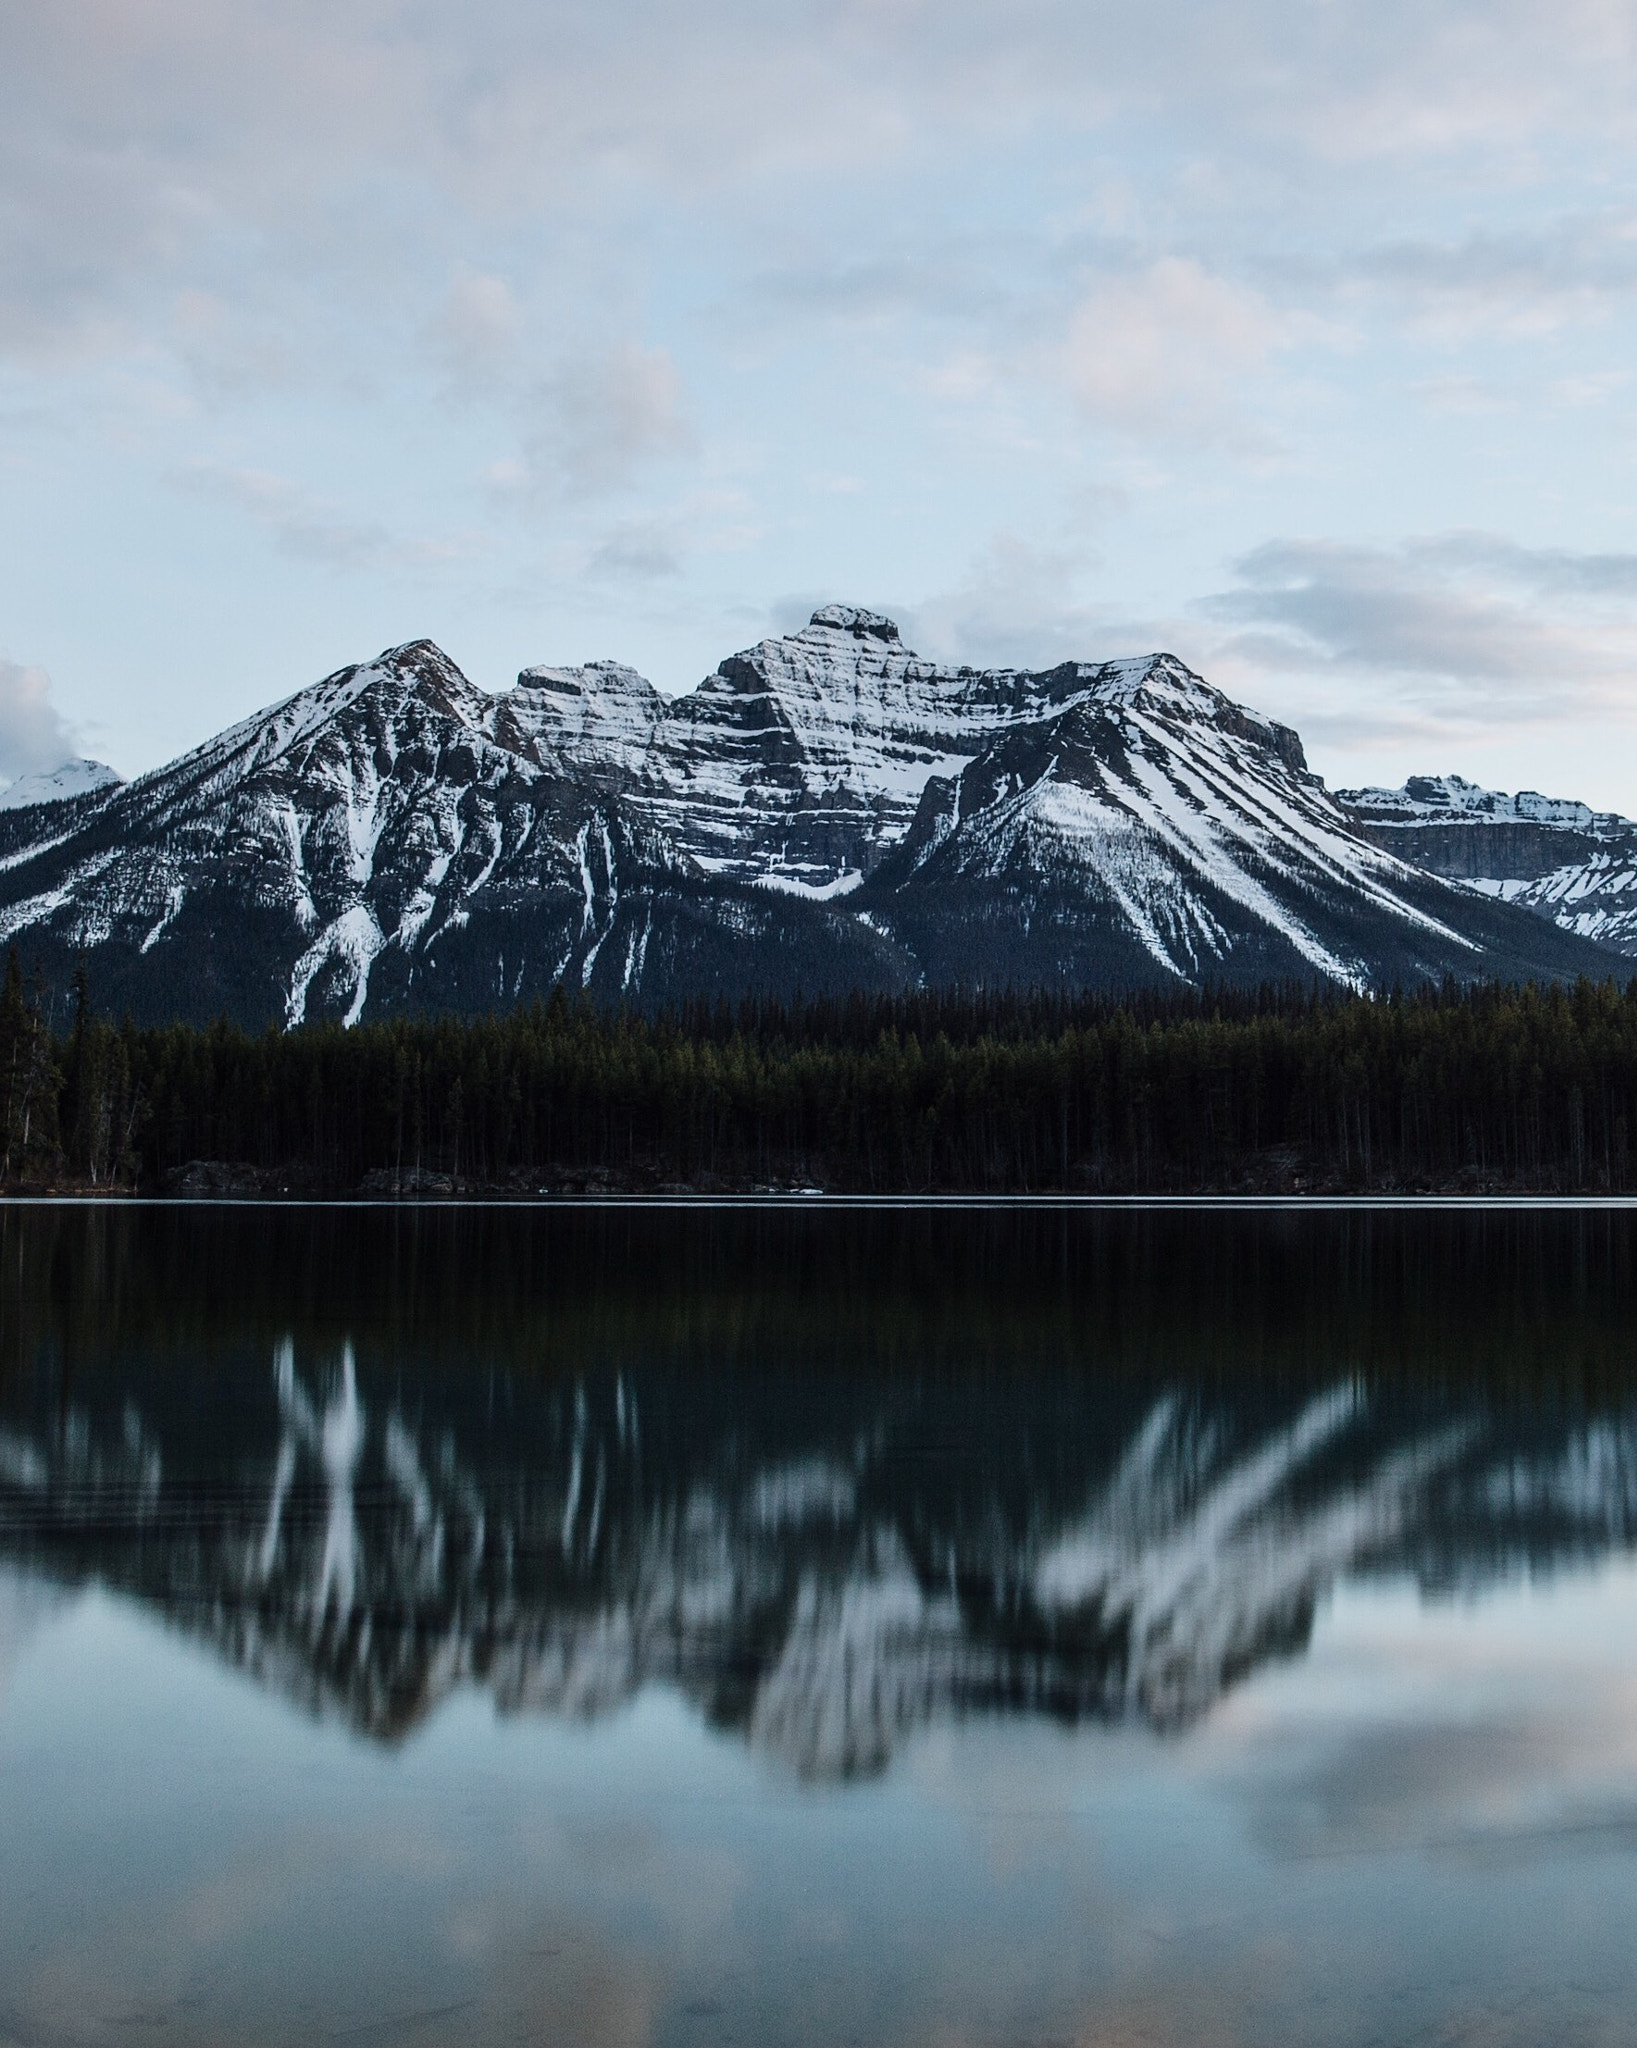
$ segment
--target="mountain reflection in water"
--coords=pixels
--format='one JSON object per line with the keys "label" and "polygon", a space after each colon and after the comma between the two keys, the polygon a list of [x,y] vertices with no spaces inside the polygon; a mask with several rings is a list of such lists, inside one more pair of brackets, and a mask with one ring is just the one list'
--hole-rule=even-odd
{"label": "mountain reflection in water", "polygon": [[1390,1571],[1448,1591],[1629,1547],[1637,1534],[1633,1220],[1623,1213],[1257,1215],[41,1209],[0,1216],[0,1560],[44,1586],[99,1582],[131,1596],[294,1703],[396,1742],[460,1686],[485,1686],[503,1712],[596,1717],[657,1681],[804,1777],[879,1772],[908,1730],[977,1712],[1187,1726],[1265,1659],[1301,1654],[1321,1598],[1343,1575]]}

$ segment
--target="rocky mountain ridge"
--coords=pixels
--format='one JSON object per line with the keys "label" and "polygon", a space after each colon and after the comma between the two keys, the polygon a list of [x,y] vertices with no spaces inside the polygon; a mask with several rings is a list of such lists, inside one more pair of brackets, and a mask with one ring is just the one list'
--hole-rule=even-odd
{"label": "rocky mountain ridge", "polygon": [[1405,860],[1492,898],[1526,908],[1563,929],[1630,957],[1637,956],[1637,822],[1615,813],[1597,812],[1580,802],[1523,791],[1514,795],[1488,790],[1457,775],[1411,778],[1399,789],[1366,788],[1336,792],[1363,835]]}
{"label": "rocky mountain ridge", "polygon": [[1308,771],[1297,734],[1233,702],[1171,655],[1034,669],[946,667],[915,656],[880,614],[830,605],[799,632],[732,655],[691,694],[669,699],[618,663],[525,669],[509,692],[483,693],[431,642],[413,642],[336,673],[147,776],[20,809],[0,823],[0,934],[59,982],[83,959],[99,1003],[144,1017],[232,1015],[253,1026],[416,1010],[486,1011],[567,985],[610,1002],[975,983],[1125,988],[1299,977],[1365,989],[1444,976],[1547,977],[1606,972],[1608,957],[1579,935],[1399,859]]}

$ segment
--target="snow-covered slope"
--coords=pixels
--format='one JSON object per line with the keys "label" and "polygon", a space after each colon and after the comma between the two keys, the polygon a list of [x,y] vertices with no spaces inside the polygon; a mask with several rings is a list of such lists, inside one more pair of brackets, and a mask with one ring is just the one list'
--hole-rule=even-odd
{"label": "snow-covered slope", "polygon": [[888,619],[841,606],[822,609],[800,633],[734,655],[692,693],[670,701],[617,663],[526,670],[507,693],[483,694],[431,643],[415,642],[335,674],[137,781],[30,806],[0,828],[0,933],[61,974],[84,955],[98,1000],[141,1016],[233,1014],[248,1022],[359,1018],[405,1007],[482,1011],[569,984],[610,999],[902,987],[935,980],[1107,986],[1315,976],[1358,987],[1435,975],[1551,975],[1600,970],[1593,947],[1509,906],[1430,878],[1373,842],[1306,768],[1297,734],[1234,704],[1170,655],[1033,670],[943,667],[910,654]]}
{"label": "snow-covered slope", "polygon": [[1071,664],[1046,672],[941,667],[906,650],[892,621],[856,608],[830,605],[790,638],[766,640],[724,662],[696,691],[668,702],[632,671],[610,664],[525,670],[497,713],[495,730],[544,761],[603,776],[626,772],[631,805],[707,871],[814,895],[835,895],[855,886],[906,833],[929,779],[956,774],[999,736],[1099,694],[1128,688],[1143,663]]}
{"label": "snow-covered slope", "polygon": [[1629,956],[1637,955],[1637,823],[1614,813],[1599,813],[1581,803],[1525,791],[1513,795],[1487,790],[1459,776],[1414,777],[1397,790],[1369,788],[1337,792],[1361,831],[1375,842],[1432,873],[1459,881],[1483,895],[1528,909],[1565,930]]}
{"label": "snow-covered slope", "polygon": [[911,833],[859,901],[881,928],[911,946],[937,976],[956,976],[972,950],[1002,960],[1014,980],[1135,983],[1168,975],[1188,982],[1318,976],[1361,988],[1431,976],[1563,972],[1566,956],[1537,954],[1516,920],[1477,916],[1475,905],[1364,839],[1318,778],[1308,773],[1297,734],[1237,705],[1169,655],[1093,676],[1061,706],[1000,735],[952,781],[930,783]]}
{"label": "snow-covered slope", "polygon": [[710,870],[804,891],[841,892],[868,873],[906,833],[930,780],[955,774],[1000,736],[1127,681],[1132,664],[1066,665],[1044,673],[940,667],[905,650],[895,624],[873,613],[832,605],[789,640],[769,640],[727,661],[693,693],[670,706],[654,737],[643,800]]}

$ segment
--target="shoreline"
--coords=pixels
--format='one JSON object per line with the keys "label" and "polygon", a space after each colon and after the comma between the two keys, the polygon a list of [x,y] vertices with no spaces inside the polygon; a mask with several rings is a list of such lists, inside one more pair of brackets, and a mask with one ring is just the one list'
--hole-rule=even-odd
{"label": "shoreline", "polygon": [[533,1194],[479,1189],[450,1193],[363,1193],[356,1191],[176,1192],[114,1188],[32,1187],[0,1190],[0,1208],[44,1207],[426,1209],[775,1210],[825,1212],[939,1212],[1014,1211],[1059,1212],[1222,1211],[1255,1212],[1532,1210],[1637,1211],[1637,1193],[1546,1190],[1379,1190],[1276,1192],[1230,1191],[1090,1192],[1061,1191],[1017,1192],[994,1191],[870,1192],[803,1190],[538,1191]]}

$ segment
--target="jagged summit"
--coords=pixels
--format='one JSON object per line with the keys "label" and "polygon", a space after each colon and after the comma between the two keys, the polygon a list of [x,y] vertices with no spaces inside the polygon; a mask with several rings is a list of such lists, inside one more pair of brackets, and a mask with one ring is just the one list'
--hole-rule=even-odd
{"label": "jagged summit", "polygon": [[1383,823],[1430,824],[1475,820],[1530,823],[1606,836],[1621,836],[1637,828],[1617,813],[1599,813],[1577,800],[1548,797],[1530,789],[1513,794],[1491,790],[1455,773],[1437,776],[1410,776],[1399,789],[1368,787],[1338,791],[1338,797],[1354,811]]}
{"label": "jagged summit", "polygon": [[1606,955],[1544,921],[1411,866],[1308,772],[1297,734],[1226,696],[1174,655],[979,670],[916,655],[882,614],[833,604],[801,630],[731,654],[691,692],[669,699],[623,663],[529,667],[501,694],[479,691],[439,647],[417,639],[338,671],[131,784],[16,811],[0,829],[0,932],[65,980],[83,954],[97,1000],[117,1014],[350,1022],[404,1008],[478,1012],[544,995],[561,982],[611,1001],[896,988],[931,983],[1130,987],[1313,977],[1361,988],[1440,976],[1597,974]]}
{"label": "jagged summit", "polygon": [[883,615],[864,609],[841,604],[832,604],[820,608],[812,614],[808,624],[795,638],[806,638],[829,632],[845,632],[862,639],[874,639],[890,644],[901,644],[901,635],[896,623]]}
{"label": "jagged summit", "polygon": [[527,755],[538,764],[567,768],[571,760],[590,774],[635,774],[664,714],[665,701],[653,684],[631,667],[609,660],[597,660],[575,667],[536,666],[520,671],[515,687],[495,702],[488,728],[499,742]]}

